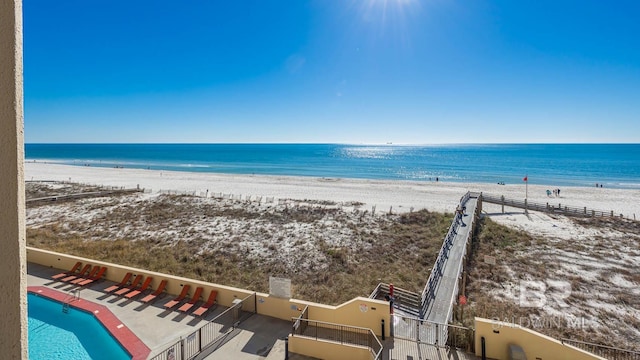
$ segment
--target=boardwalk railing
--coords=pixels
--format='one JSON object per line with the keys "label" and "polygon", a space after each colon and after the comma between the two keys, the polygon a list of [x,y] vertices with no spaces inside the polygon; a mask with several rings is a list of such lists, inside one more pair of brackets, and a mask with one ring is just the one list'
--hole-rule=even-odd
{"label": "boardwalk railing", "polygon": [[584,217],[617,217],[624,218],[624,214],[616,214],[613,210],[609,211],[598,210],[590,209],[586,207],[576,207],[564,205],[562,203],[554,204],[548,202],[543,204],[543,203],[530,202],[526,200],[522,200],[508,199],[503,196],[495,196],[482,193],[482,201],[495,204],[529,210],[551,213],[555,213],[569,216]]}
{"label": "boardwalk railing", "polygon": [[596,355],[609,359],[614,360],[640,360],[640,352],[633,351],[597,344],[575,340],[567,339],[561,339],[562,344],[566,344],[589,352]]}
{"label": "boardwalk railing", "polygon": [[233,305],[217,316],[212,320],[188,335],[173,343],[152,358],[150,360],[189,360],[194,358],[202,352],[235,329],[240,323],[256,312],[256,294],[254,293],[243,299],[235,301]]}
{"label": "boardwalk railing", "polygon": [[312,320],[297,317],[292,319],[293,326],[291,336],[301,336],[315,339],[316,341],[321,340],[335,342],[339,343],[343,345],[360,346],[369,348],[372,359],[381,359],[383,346],[379,339],[370,329],[339,324]]}
{"label": "boardwalk railing", "polygon": [[[453,245],[453,242],[457,233],[457,229],[460,224],[460,217],[456,214],[447,234],[444,239],[443,244],[437,257],[433,268],[422,293],[421,307],[419,317],[424,318],[427,316],[428,310],[432,300],[435,298],[435,294],[438,284],[443,272],[444,266],[449,256],[449,251]],[[465,208],[468,200],[472,197],[476,197],[480,195],[475,193],[467,192],[460,200],[460,207]],[[466,244],[470,241],[470,237],[473,235],[473,231],[470,231],[468,236],[465,240]],[[475,214],[472,214],[472,221],[469,225],[473,229],[475,218]],[[454,299],[457,294],[457,283],[454,292]],[[463,269],[459,268],[458,277]],[[452,305],[454,301],[452,300]]]}
{"label": "boardwalk railing", "polygon": [[[418,316],[422,305],[421,294],[400,288],[394,287],[393,291],[394,301],[393,306],[405,312],[414,316]],[[373,299],[385,298],[385,296],[390,295],[390,285],[386,283],[379,283],[369,297]]]}

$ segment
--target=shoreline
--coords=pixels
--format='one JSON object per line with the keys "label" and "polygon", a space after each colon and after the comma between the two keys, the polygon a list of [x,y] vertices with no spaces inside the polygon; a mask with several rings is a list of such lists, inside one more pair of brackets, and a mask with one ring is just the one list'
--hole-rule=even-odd
{"label": "shoreline", "polygon": [[[154,193],[163,190],[234,194],[302,200],[325,200],[345,203],[355,201],[363,203],[363,209],[370,209],[374,206],[380,211],[408,212],[412,209],[452,213],[461,196],[468,191],[481,192],[513,199],[525,199],[525,184],[518,185],[512,184],[503,185],[483,183],[466,183],[437,181],[394,180],[338,178],[274,175],[254,175],[219,173],[97,167],[33,162],[25,162],[25,180],[32,181],[52,180],[111,186],[137,187],[149,189]],[[561,204],[598,210],[611,211],[631,217],[640,215],[640,190],[626,189],[566,186],[561,188],[561,197],[547,197],[546,192],[550,187],[546,185],[528,185],[528,198],[530,202]]]}
{"label": "shoreline", "polygon": [[[84,167],[142,170],[148,170],[218,174],[245,176],[251,175],[322,178],[324,174],[320,171],[290,171],[293,169],[277,167],[271,171],[263,172],[265,170],[256,168],[254,172],[249,171],[244,167],[239,167],[228,164],[207,164],[191,163],[192,160],[184,160],[186,163],[164,163],[112,160],[74,159],[25,158],[25,163],[38,163]],[[506,174],[479,173],[475,175],[480,182],[471,179],[459,178],[455,176],[444,174],[437,175],[437,171],[433,175],[413,177],[409,176],[396,176],[393,169],[386,173],[379,172],[372,176],[361,173],[342,173],[334,178],[361,180],[399,181],[436,182],[439,177],[441,182],[447,182],[465,184],[469,183],[507,185],[517,186],[523,184],[522,179],[526,172],[514,176],[514,173]],[[532,174],[534,181],[528,184],[554,188],[561,187],[590,187],[599,185],[609,189],[640,190],[640,179],[616,178],[605,177],[601,179],[588,177],[568,178],[555,174]],[[356,175],[354,178],[349,175]]]}

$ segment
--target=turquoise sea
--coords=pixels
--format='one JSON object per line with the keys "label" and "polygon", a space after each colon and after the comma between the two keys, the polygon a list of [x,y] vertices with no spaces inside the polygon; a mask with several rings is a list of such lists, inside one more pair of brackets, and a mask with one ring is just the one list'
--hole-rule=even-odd
{"label": "turquoise sea", "polygon": [[476,144],[415,146],[324,144],[25,144],[26,161],[42,161],[83,166],[114,167],[200,172],[353,178],[436,181],[503,183],[522,183],[524,176],[528,176],[529,183],[559,186],[593,186],[597,183],[606,187],[640,189],[640,144]]}

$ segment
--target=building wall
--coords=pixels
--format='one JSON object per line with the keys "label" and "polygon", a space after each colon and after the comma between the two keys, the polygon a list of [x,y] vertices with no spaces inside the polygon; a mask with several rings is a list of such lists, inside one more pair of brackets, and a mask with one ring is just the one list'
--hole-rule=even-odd
{"label": "building wall", "polygon": [[1,357],[8,359],[26,359],[28,355],[27,332],[25,232],[25,208],[23,163],[24,159],[23,112],[22,27],[22,5],[20,0],[2,0],[0,4],[0,250],[0,320],[0,341]]}
{"label": "building wall", "polygon": [[293,337],[289,336],[289,350],[294,353],[321,359],[344,360],[371,360],[372,356],[369,348],[363,347],[343,345],[336,343],[325,341],[316,341],[312,339],[301,337]]}
{"label": "building wall", "polygon": [[545,360],[558,359],[584,360],[605,359],[586,352],[569,345],[564,345],[559,341],[552,338],[523,327],[512,324],[480,318],[475,318],[475,332],[476,355],[481,357],[481,337],[485,338],[487,358],[496,359],[509,359],[508,349],[510,344],[514,344],[520,346],[525,353],[527,359]]}

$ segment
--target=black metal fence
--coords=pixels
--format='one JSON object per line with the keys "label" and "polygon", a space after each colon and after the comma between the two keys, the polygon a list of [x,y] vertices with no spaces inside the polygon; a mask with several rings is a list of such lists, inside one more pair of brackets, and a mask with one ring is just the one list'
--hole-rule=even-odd
{"label": "black metal fence", "polygon": [[575,340],[567,339],[561,339],[562,343],[587,351],[591,353],[608,359],[615,360],[640,360],[640,352],[628,350],[592,343]]}
{"label": "black metal fence", "polygon": [[377,337],[370,329],[331,323],[305,319],[299,317],[291,319],[293,323],[291,336],[302,336],[318,340],[322,340],[336,342],[345,345],[353,345],[358,346],[367,347],[371,350],[372,359],[380,359],[383,346]]}
{"label": "black metal fence", "polygon": [[227,309],[212,320],[188,335],[172,344],[152,358],[150,360],[189,360],[194,358],[204,350],[229,333],[245,320],[256,312],[256,294],[254,293],[242,299],[238,299]]}

